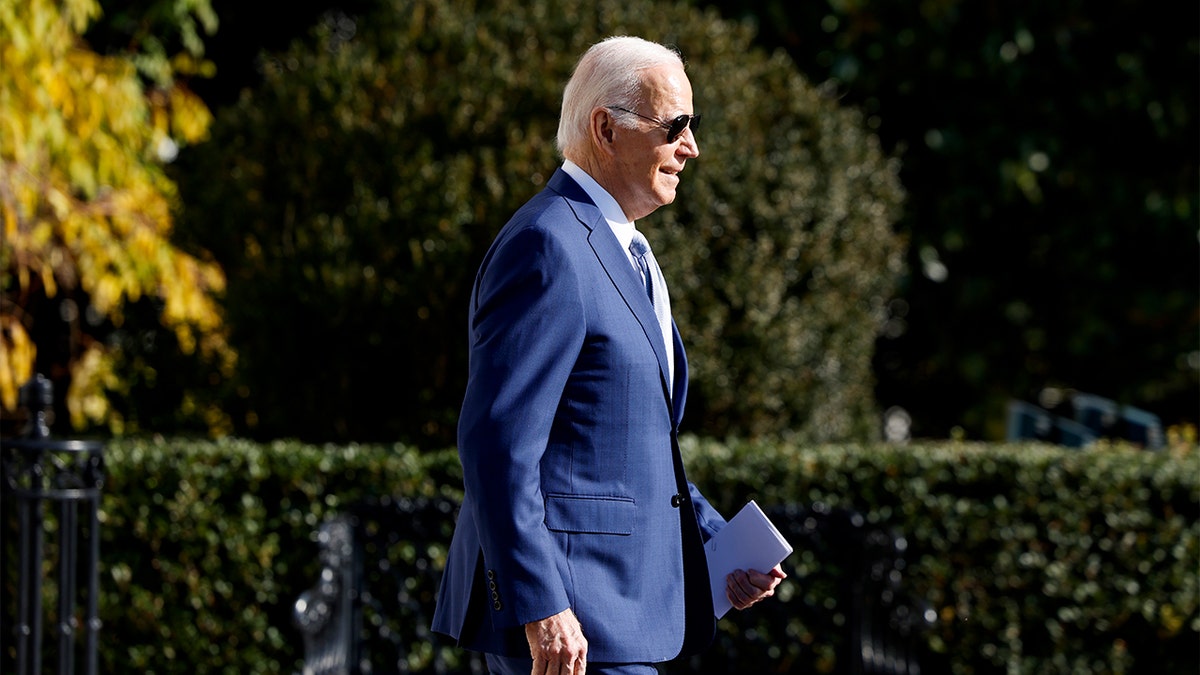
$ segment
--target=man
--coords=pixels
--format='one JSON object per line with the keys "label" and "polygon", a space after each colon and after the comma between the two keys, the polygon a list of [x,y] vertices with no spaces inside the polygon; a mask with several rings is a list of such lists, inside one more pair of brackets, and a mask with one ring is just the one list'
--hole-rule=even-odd
{"label": "man", "polygon": [[[433,625],[466,648],[484,652],[493,674],[655,673],[657,664],[704,649],[712,639],[715,625],[703,545],[726,522],[684,477],[677,436],[686,396],[687,366],[682,342],[670,316],[664,281],[633,222],[672,202],[687,160],[699,156],[691,87],[678,54],[662,46],[629,36],[598,42],[581,58],[564,92],[557,144],[566,161],[541,192],[520,209],[498,235],[479,268],[470,306],[470,375],[459,423],[459,448],[466,493],[449,552]],[[734,606],[742,609],[773,593],[784,573],[777,567],[768,573],[738,571],[730,576],[728,594]]]}

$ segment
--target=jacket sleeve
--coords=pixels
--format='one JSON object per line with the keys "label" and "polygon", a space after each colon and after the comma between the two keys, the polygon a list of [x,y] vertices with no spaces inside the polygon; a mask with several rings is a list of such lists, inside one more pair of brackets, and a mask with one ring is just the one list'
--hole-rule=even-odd
{"label": "jacket sleeve", "polygon": [[459,424],[459,452],[464,471],[465,488],[471,496],[487,577],[491,620],[495,629],[511,628],[558,613],[570,605],[559,571],[559,552],[544,524],[545,510],[539,468],[548,443],[556,410],[587,331],[578,277],[562,247],[550,232],[535,226],[518,229],[495,246],[479,272],[471,315],[469,379]]}
{"label": "jacket sleeve", "polygon": [[705,543],[727,524],[726,519],[711,505],[694,484],[689,481],[688,486],[692,504],[695,512],[702,540]]}

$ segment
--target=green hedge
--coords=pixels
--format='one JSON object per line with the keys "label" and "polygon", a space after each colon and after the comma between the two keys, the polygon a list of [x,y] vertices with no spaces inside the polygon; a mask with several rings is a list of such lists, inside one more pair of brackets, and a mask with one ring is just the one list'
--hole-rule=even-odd
{"label": "green hedge", "polygon": [[[940,618],[923,640],[952,672],[1196,672],[1200,666],[1200,616],[1197,593],[1200,558],[1200,454],[1195,449],[1156,453],[1107,448],[1081,452],[1036,445],[939,444],[799,447],[766,443],[725,443],[687,438],[684,447],[692,477],[727,516],[749,497],[764,505],[824,503],[858,509],[871,521],[903,532],[908,542],[907,590],[927,600]],[[424,453],[407,446],[315,446],[284,442],[114,441],[106,449],[108,480],[104,489],[102,532],[101,672],[184,673],[290,673],[299,668],[300,636],[291,623],[291,605],[318,577],[314,531],[323,519],[360,500],[392,495],[458,498],[460,481],[454,450]],[[803,646],[811,671],[838,671],[830,651],[797,634],[786,615],[805,576],[794,571],[780,599],[720,622],[724,648],[705,660],[709,672],[726,658],[758,672],[781,672]],[[774,637],[775,649],[746,648],[748,631]],[[11,616],[15,565],[5,565],[6,613]],[[436,562],[447,541],[418,545]]]}
{"label": "green hedge", "polygon": [[1158,453],[1110,446],[1084,452],[1043,445],[931,444],[904,446],[833,446],[799,449],[782,445],[693,441],[687,448],[692,479],[706,488],[708,498],[728,508],[750,497],[769,504],[780,501],[819,502],[858,509],[871,521],[899,528],[909,544],[908,591],[931,602],[940,620],[928,636],[929,648],[943,655],[953,672],[1094,673],[1134,672],[1195,673],[1200,669],[1200,456],[1193,447]]}

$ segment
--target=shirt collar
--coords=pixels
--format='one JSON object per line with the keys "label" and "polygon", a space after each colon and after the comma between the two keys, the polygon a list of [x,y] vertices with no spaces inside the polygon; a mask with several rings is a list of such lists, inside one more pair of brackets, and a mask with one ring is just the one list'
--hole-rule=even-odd
{"label": "shirt collar", "polygon": [[632,241],[635,225],[626,216],[616,200],[583,169],[570,160],[564,160],[562,168],[571,178],[575,180],[599,209],[616,237],[622,248],[633,260],[628,248]]}

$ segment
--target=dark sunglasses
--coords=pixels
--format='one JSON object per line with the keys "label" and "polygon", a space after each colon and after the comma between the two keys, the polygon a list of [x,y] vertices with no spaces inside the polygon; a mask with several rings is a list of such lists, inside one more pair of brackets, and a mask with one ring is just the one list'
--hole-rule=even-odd
{"label": "dark sunglasses", "polygon": [[676,141],[689,126],[694,132],[698,130],[701,115],[697,114],[688,115],[684,114],[674,118],[669,122],[642,115],[634,111],[617,106],[608,106],[609,109],[628,113],[654,123],[667,130],[667,142],[672,143]]}

